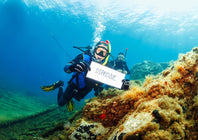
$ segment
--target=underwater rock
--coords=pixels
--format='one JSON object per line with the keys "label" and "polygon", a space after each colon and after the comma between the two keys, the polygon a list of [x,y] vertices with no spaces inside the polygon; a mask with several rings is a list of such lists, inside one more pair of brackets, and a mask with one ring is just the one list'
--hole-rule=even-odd
{"label": "underwater rock", "polygon": [[[119,91],[119,93],[114,96],[99,96],[91,100],[86,105],[83,110],[82,118],[78,125],[73,126],[73,130],[70,134],[69,139],[74,140],[78,138],[102,140],[120,140],[139,139],[143,140],[160,139],[172,140],[179,139],[198,139],[198,94],[198,79],[197,75],[198,69],[198,48],[194,48],[192,51],[185,54],[179,55],[178,60],[173,63],[171,67],[168,68],[156,76],[147,77],[142,85],[130,85],[130,89],[127,91]],[[110,89],[107,93],[112,94]]]}
{"label": "underwater rock", "polygon": [[136,64],[132,67],[130,77],[131,80],[141,80],[145,79],[145,76],[150,75],[156,75],[166,69],[169,65],[169,63],[168,62],[156,63],[155,63],[151,61],[144,61],[144,62]]}
{"label": "underwater rock", "polygon": [[95,140],[97,136],[104,136],[107,131],[108,133],[108,129],[102,126],[101,123],[94,123],[94,124],[87,122],[82,119],[81,122],[80,126],[77,128],[75,130],[69,137],[70,139],[75,140],[89,140],[87,139],[91,140]]}

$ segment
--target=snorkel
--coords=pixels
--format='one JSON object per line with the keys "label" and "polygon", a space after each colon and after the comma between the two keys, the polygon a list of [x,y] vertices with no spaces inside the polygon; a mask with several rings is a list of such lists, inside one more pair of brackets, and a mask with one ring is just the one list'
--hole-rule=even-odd
{"label": "snorkel", "polygon": [[126,48],[125,55],[124,55],[126,59],[126,53],[127,55],[128,48]]}
{"label": "snorkel", "polygon": [[106,65],[108,61],[111,51],[111,46],[109,41],[107,39],[106,42],[108,46],[108,53],[109,53],[107,57],[105,59],[104,63],[101,65]]}

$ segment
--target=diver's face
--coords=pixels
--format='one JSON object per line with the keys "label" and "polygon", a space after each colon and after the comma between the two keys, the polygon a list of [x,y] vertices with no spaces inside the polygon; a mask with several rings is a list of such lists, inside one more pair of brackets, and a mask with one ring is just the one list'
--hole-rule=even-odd
{"label": "diver's face", "polygon": [[118,58],[116,58],[120,61],[124,61],[124,55],[118,55]]}
{"label": "diver's face", "polygon": [[102,61],[105,59],[108,53],[107,51],[107,47],[104,45],[100,45],[95,48],[97,48],[95,52],[95,57],[96,59],[100,59]]}

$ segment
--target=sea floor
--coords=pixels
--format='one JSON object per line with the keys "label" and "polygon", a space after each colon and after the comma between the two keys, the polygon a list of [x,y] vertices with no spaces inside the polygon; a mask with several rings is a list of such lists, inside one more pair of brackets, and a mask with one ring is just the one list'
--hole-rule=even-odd
{"label": "sea floor", "polygon": [[59,131],[63,130],[64,123],[68,123],[66,122],[71,121],[76,117],[74,116],[79,116],[84,105],[84,103],[77,103],[75,106],[75,111],[71,112],[67,111],[66,107],[59,107],[55,104],[50,105],[45,103],[41,101],[41,99],[24,94],[23,92],[13,91],[0,90],[0,139],[3,140],[23,140],[44,138],[50,137],[50,135],[54,135],[54,133],[58,133]]}
{"label": "sea floor", "polygon": [[37,97],[38,98],[31,96],[27,95],[25,92],[21,91],[13,91],[0,90],[0,122],[5,121],[11,120],[23,117],[34,114],[46,109],[48,106],[48,104],[44,103]]}

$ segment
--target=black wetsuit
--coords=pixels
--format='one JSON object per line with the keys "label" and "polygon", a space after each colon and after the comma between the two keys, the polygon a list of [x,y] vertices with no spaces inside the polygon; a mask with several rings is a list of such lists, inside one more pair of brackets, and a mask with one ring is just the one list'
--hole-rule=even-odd
{"label": "black wetsuit", "polygon": [[120,61],[116,59],[115,61],[111,61],[110,64],[111,68],[115,69],[116,70],[121,70],[122,72],[126,71],[128,75],[129,73],[130,75],[130,72],[127,65],[125,61]]}
{"label": "black wetsuit", "polygon": [[[95,95],[103,89],[102,86],[103,84],[94,80],[87,78],[86,77],[87,72],[78,73],[74,72],[73,73],[72,79],[68,82],[68,85],[64,93],[63,91],[63,87],[61,87],[59,88],[58,97],[58,104],[59,106],[63,106],[67,103],[73,98],[74,98],[79,101],[85,97],[93,88],[95,92]],[[86,54],[80,54],[73,60],[65,66],[64,70],[66,73],[70,73],[68,71],[70,66],[75,63],[83,61],[85,61],[89,64],[91,63],[92,59],[92,58],[90,55]]]}

